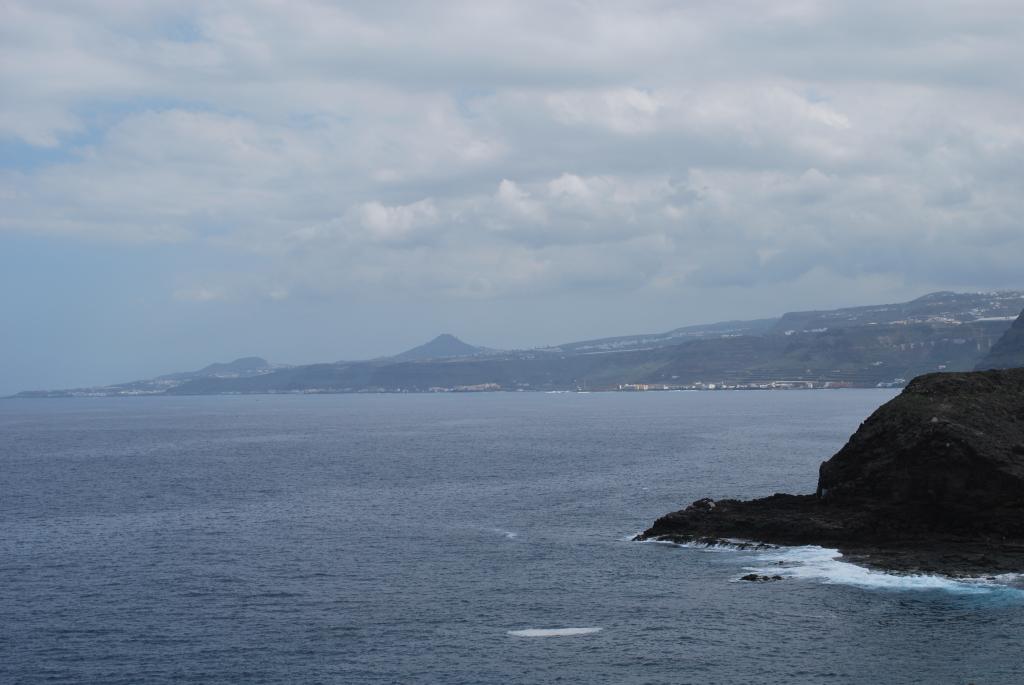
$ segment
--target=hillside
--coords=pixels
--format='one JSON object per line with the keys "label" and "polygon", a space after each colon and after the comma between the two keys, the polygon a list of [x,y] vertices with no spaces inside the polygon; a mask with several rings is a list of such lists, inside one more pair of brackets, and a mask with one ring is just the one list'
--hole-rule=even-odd
{"label": "hillside", "polygon": [[971,371],[990,352],[1024,306],[1024,291],[972,294],[936,293],[905,303],[784,314],[781,318],[727,322],[674,329],[666,333],[599,339],[530,350],[499,351],[473,346],[447,334],[392,358],[288,367],[273,366],[258,358],[237,360],[228,365],[212,365],[199,371],[101,388],[21,393],[33,397],[92,395],[262,393],[407,392],[503,390],[635,390],[688,388],[853,387],[901,386],[917,375],[935,371]]}
{"label": "hillside", "polygon": [[536,351],[444,360],[397,362],[384,361],[298,367],[256,377],[232,379],[203,378],[174,388],[170,393],[253,392],[297,392],[424,391],[483,389],[532,390],[588,389],[605,390],[627,386],[646,387],[775,386],[847,385],[871,387],[881,384],[902,384],[904,380],[933,370],[970,370],[1007,327],[1006,321],[961,324],[954,327],[923,324],[841,328],[833,331],[753,336],[734,336],[696,340],[673,346],[616,352],[573,354]]}
{"label": "hillside", "polygon": [[226,378],[243,377],[269,372],[277,368],[261,357],[243,357],[227,363],[213,363],[197,371],[170,374],[157,377],[156,381],[182,381],[208,377],[222,377]]}
{"label": "hillside", "polygon": [[621,351],[678,345],[692,340],[743,335],[757,335],[765,333],[778,323],[777,318],[743,321],[732,321],[683,327],[662,333],[613,337],[568,343],[545,349],[552,352],[571,353],[582,353]]}
{"label": "hillside", "polygon": [[1013,321],[1020,311],[1022,300],[1020,291],[1005,291],[990,293],[967,293],[937,292],[903,303],[845,308],[826,311],[811,311],[787,313],[779,319],[775,327],[777,332],[845,328],[870,325],[900,324],[905,325],[919,324],[952,325],[988,320]]}
{"label": "hillside", "polygon": [[1024,367],[1024,313],[1023,311],[1009,330],[996,343],[991,350],[977,366],[977,370]]}
{"label": "hillside", "polygon": [[260,357],[243,357],[230,362],[214,363],[195,371],[172,373],[145,380],[139,380],[106,386],[76,388],[57,390],[41,390],[20,392],[16,397],[32,398],[43,397],[94,397],[156,395],[164,394],[181,384],[205,379],[226,380],[248,378],[268,374],[281,369],[290,368],[286,365],[272,364]]}
{"label": "hillside", "polygon": [[425,344],[420,345],[388,359],[392,361],[416,361],[473,356],[489,352],[488,348],[474,346],[466,343],[451,334],[441,334]]}
{"label": "hillside", "polygon": [[[171,390],[175,393],[345,392],[471,390],[494,389],[514,390],[631,389],[698,387],[821,387],[901,385],[914,376],[933,371],[969,371],[1011,325],[1007,313],[1024,304],[1024,293],[1003,293],[966,295],[938,293],[907,303],[816,312],[791,313],[779,319],[691,327],[692,339],[683,338],[674,344],[641,343],[643,335],[563,345],[558,347],[435,360],[385,360],[297,368],[255,378],[230,380],[204,379]],[[792,325],[814,327],[794,329]]]}

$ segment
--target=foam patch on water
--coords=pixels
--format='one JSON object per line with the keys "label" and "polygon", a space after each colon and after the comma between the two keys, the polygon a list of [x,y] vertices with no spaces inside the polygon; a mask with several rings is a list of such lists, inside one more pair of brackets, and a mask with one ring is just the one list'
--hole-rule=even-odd
{"label": "foam patch on water", "polygon": [[845,561],[838,550],[814,546],[788,547],[768,545],[766,549],[743,549],[751,543],[740,540],[723,540],[721,544],[710,544],[701,541],[681,542],[653,539],[645,542],[701,551],[737,553],[752,556],[755,565],[745,566],[743,576],[750,572],[769,577],[780,576],[784,579],[808,580],[823,583],[893,591],[910,590],[938,590],[967,595],[981,595],[995,593],[1011,597],[1015,601],[1024,601],[1024,573],[1007,573],[981,578],[953,578],[941,575],[892,573],[868,568]]}
{"label": "foam patch on water", "polygon": [[577,636],[593,634],[602,631],[601,627],[576,627],[574,628],[534,629],[528,629],[508,631],[508,635],[519,637],[558,637]]}
{"label": "foam patch on water", "polygon": [[923,574],[899,574],[871,569],[844,561],[838,550],[812,546],[798,547],[782,547],[756,553],[757,566],[748,566],[745,570],[764,575],[778,575],[784,578],[811,580],[827,584],[838,584],[872,589],[895,590],[940,590],[963,594],[983,594],[995,591],[1008,591],[1020,594],[1024,599],[1024,588],[1020,585],[1024,577],[1020,574],[1004,574],[988,578],[972,578],[956,579],[944,576]]}
{"label": "foam patch on water", "polygon": [[[734,539],[722,539],[720,543],[696,540],[687,542],[656,538],[640,541],[643,544],[661,545],[680,548],[711,552],[730,552],[749,551],[754,547],[776,548],[776,546],[763,543],[753,543],[746,541]],[[638,534],[623,539],[633,542]]]}
{"label": "foam patch on water", "polygon": [[517,532],[500,529],[495,528],[491,531],[501,535],[507,539],[514,539],[518,537]]}

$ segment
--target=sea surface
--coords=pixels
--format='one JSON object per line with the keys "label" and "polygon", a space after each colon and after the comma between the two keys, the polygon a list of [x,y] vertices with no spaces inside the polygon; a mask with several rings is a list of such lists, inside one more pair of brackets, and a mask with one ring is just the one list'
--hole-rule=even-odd
{"label": "sea surface", "polygon": [[[1024,683],[1024,591],[1018,578],[957,582],[936,577],[904,577],[864,571],[817,547],[746,552],[627,541],[658,516],[704,496],[751,496],[813,490],[818,464],[837,450],[870,412],[893,395],[892,391],[844,391],[280,396],[10,400],[0,402],[0,682],[187,683]],[[752,570],[780,573],[784,581],[761,584],[737,581]]]}

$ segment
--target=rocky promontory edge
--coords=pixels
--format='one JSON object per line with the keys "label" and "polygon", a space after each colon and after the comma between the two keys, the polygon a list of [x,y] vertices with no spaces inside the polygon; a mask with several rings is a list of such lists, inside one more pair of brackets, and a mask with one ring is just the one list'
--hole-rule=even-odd
{"label": "rocky promontory edge", "polygon": [[848,560],[888,570],[968,576],[1024,571],[1024,368],[975,372],[930,374],[914,379],[901,394],[878,409],[864,422],[838,453],[820,466],[817,492],[805,495],[778,494],[750,501],[701,499],[682,510],[661,517],[636,539],[717,544],[743,540],[783,545],[815,545],[838,548]]}

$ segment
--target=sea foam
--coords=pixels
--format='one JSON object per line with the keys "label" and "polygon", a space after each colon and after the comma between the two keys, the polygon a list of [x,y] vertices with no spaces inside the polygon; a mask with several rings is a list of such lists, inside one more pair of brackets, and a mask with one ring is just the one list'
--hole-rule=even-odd
{"label": "sea foam", "polygon": [[868,568],[844,561],[838,550],[814,546],[784,547],[756,552],[754,565],[746,566],[746,570],[765,575],[778,575],[784,578],[811,580],[827,584],[847,585],[871,589],[894,590],[939,590],[963,594],[983,594],[998,591],[1007,591],[1019,595],[1024,600],[1024,590],[1018,586],[1021,580],[1020,574],[1005,574],[988,578],[952,578],[940,575],[922,574],[898,574]]}
{"label": "sea foam", "polygon": [[602,631],[601,627],[578,627],[576,628],[533,629],[528,629],[508,631],[508,635],[519,637],[556,637],[577,636],[593,634]]}
{"label": "sea foam", "polygon": [[825,584],[854,586],[869,589],[898,591],[905,590],[938,590],[961,594],[987,594],[997,592],[1011,596],[1016,600],[1024,601],[1024,573],[1007,573],[987,577],[959,578],[929,574],[903,574],[872,569],[844,561],[839,550],[813,546],[788,547],[771,545],[766,549],[753,551],[739,547],[745,542],[740,540],[723,540],[723,544],[710,544],[696,541],[682,543],[664,540],[650,540],[646,542],[704,551],[727,552],[752,556],[751,563],[743,567],[745,576],[748,572],[769,576],[779,575],[784,579],[808,580]]}

